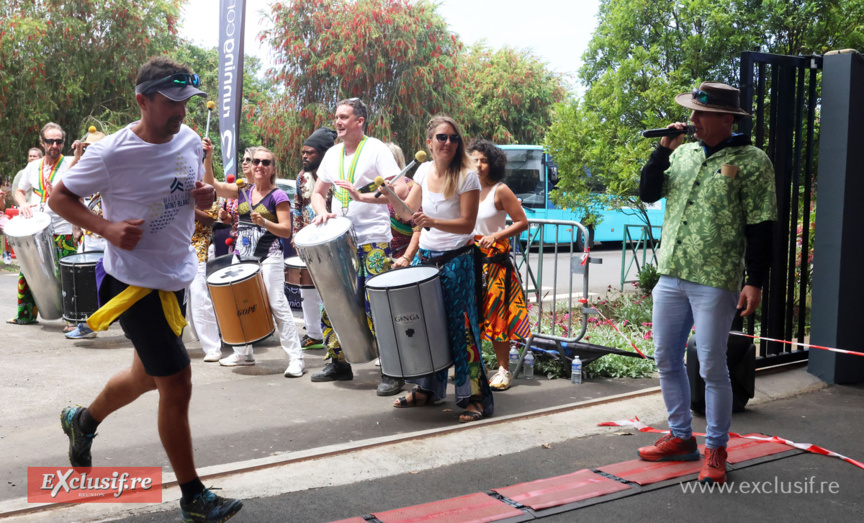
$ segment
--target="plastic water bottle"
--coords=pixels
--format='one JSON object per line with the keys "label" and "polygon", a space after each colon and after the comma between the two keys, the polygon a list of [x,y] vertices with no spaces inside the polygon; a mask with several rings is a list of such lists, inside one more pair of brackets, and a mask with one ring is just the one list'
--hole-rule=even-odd
{"label": "plastic water bottle", "polygon": [[534,358],[533,354],[530,349],[528,349],[523,362],[524,366],[524,379],[534,379]]}
{"label": "plastic water bottle", "polygon": [[574,384],[582,384],[582,363],[577,354],[572,361],[571,370],[571,382]]}
{"label": "plastic water bottle", "polygon": [[519,359],[519,355],[520,355],[518,350],[515,346],[511,346],[509,353],[509,371],[511,374],[515,372]]}

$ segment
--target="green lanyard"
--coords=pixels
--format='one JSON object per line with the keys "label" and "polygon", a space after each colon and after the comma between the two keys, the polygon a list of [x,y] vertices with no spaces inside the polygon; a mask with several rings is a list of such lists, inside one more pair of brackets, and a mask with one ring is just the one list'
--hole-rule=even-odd
{"label": "green lanyard", "polygon": [[[347,176],[345,175],[344,168],[344,144],[342,153],[339,157],[339,180],[346,180],[353,184],[354,182],[355,172],[359,157],[368,137],[364,136],[360,142],[355,152],[349,168],[349,172]],[[337,188],[335,196],[342,206],[344,211],[347,211],[351,198],[347,189]]]}

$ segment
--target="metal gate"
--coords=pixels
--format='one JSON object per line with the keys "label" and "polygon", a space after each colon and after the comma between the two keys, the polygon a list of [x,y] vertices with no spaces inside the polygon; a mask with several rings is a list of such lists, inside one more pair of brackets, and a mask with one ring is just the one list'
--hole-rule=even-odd
{"label": "metal gate", "polygon": [[[787,56],[744,51],[741,56],[741,106],[752,111],[753,119],[743,119],[739,124],[739,130],[752,139],[754,145],[767,153],[775,168],[779,225],[775,230],[773,263],[768,283],[763,287],[763,301],[759,312],[760,328],[757,336],[805,342],[809,270],[809,232],[812,225],[811,205],[813,201],[814,159],[816,152],[816,115],[819,102],[817,90],[822,56]],[[808,359],[808,351],[775,342],[760,341],[757,356],[756,368]],[[751,314],[744,326],[739,318],[733,327],[754,335],[755,321]]]}

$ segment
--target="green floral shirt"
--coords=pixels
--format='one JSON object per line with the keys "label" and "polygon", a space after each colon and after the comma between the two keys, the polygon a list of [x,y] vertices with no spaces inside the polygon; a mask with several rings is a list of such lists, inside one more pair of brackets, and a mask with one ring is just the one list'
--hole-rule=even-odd
{"label": "green floral shirt", "polygon": [[663,195],[667,198],[658,268],[659,273],[708,286],[738,292],[741,288],[744,265],[745,239],[745,226],[777,219],[775,182],[773,166],[765,153],[756,147],[748,145],[726,147],[706,159],[704,150],[699,143],[688,143],[676,148],[670,157],[671,164],[664,174]]}

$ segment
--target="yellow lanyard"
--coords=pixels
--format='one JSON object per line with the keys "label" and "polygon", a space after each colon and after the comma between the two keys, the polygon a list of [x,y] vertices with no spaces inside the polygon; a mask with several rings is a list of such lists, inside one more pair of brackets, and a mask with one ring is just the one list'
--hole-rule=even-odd
{"label": "yellow lanyard", "polygon": [[[349,168],[349,172],[347,176],[345,175],[344,168],[344,144],[342,153],[339,157],[339,180],[346,180],[353,184],[354,182],[355,172],[359,157],[368,137],[364,136],[360,142],[355,152]],[[341,202],[344,211],[347,211],[348,206],[351,199],[347,189],[337,188],[335,195],[337,200]]]}

